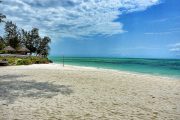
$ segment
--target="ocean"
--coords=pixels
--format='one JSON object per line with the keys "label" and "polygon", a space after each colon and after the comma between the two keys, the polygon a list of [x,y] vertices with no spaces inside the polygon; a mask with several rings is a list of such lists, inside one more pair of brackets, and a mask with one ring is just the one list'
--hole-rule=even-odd
{"label": "ocean", "polygon": [[[76,57],[64,57],[64,64],[72,65],[81,66],[93,67],[110,69],[119,70],[142,73],[150,74],[155,75],[165,76],[172,77],[176,77],[180,78],[180,59],[152,59],[134,58],[100,58]],[[62,65],[63,59],[62,57],[61,57],[48,57],[55,63],[61,63]]]}

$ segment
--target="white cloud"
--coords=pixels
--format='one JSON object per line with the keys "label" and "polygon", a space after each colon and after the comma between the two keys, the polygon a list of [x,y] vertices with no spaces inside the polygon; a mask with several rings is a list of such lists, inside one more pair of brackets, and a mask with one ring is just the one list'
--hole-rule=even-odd
{"label": "white cloud", "polygon": [[133,47],[127,48],[129,47],[121,48],[116,48],[111,52],[115,54],[127,52],[128,54],[128,52],[141,51],[148,51],[155,50],[159,50],[162,48],[158,47],[152,47],[146,46],[148,47],[144,46],[136,46],[138,47]]}
{"label": "white cloud", "polygon": [[170,51],[173,52],[180,52],[180,43],[175,43],[177,44],[170,45]]}
{"label": "white cloud", "polygon": [[178,33],[180,32],[180,30],[170,30],[172,31],[159,32],[151,32],[143,33],[146,35],[165,35],[169,34]]}
{"label": "white cloud", "polygon": [[146,35],[161,35],[172,34],[174,32],[168,32],[170,31],[166,32],[151,32],[143,33]]}
{"label": "white cloud", "polygon": [[90,36],[98,34],[103,35],[112,35],[122,33],[126,31],[123,28],[123,24],[119,22],[114,21],[123,14],[147,9],[150,6],[158,4],[160,0],[8,0],[3,3],[0,7],[1,11],[6,14],[8,19],[16,22],[19,26],[24,28],[29,29],[33,27],[37,27],[41,29],[43,34],[47,34],[51,36],[60,37],[58,36],[65,37],[72,37],[77,38],[83,36]]}
{"label": "white cloud", "polygon": [[170,20],[167,18],[161,18],[163,19],[158,19],[150,21],[152,23],[160,23]]}

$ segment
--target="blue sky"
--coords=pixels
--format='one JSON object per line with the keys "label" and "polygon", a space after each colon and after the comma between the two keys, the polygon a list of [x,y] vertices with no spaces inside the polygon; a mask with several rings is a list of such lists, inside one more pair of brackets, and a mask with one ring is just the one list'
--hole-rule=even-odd
{"label": "blue sky", "polygon": [[[40,28],[41,35],[49,35],[52,39],[50,55],[54,56],[55,55],[97,57],[136,57],[159,58],[180,58],[180,6],[180,0],[9,0],[4,2],[0,7],[3,13],[7,15],[8,20],[16,22],[18,26],[29,30],[33,27],[37,27]],[[3,30],[0,30],[2,35]]]}

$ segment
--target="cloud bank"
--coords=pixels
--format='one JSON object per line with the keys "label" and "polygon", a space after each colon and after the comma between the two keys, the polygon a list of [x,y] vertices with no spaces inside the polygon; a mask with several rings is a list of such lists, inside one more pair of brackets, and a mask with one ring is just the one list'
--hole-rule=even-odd
{"label": "cloud bank", "polygon": [[13,21],[17,23],[17,25],[23,28],[27,29],[31,29],[32,27],[36,27],[40,28],[42,33],[59,38],[60,37],[66,37],[77,38],[85,36],[102,35],[110,35],[119,34],[125,32],[123,28],[123,24],[119,22],[115,22],[116,19],[120,19],[121,15],[133,12],[145,10],[150,7],[159,3],[159,0],[8,0],[6,1],[4,0],[0,7],[2,13],[6,14],[8,19]]}

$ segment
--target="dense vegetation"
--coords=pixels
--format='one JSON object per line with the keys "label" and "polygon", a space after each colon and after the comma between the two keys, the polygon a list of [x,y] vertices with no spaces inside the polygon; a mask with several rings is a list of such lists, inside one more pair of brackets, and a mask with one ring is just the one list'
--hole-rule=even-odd
{"label": "dense vegetation", "polygon": [[9,57],[11,56],[7,57],[8,56],[4,57],[1,57],[0,55],[0,60],[7,60],[10,66],[11,65],[23,65],[38,64],[47,64],[51,62],[51,61],[47,59],[49,58],[43,58],[35,56],[25,57],[21,58],[15,57]]}
{"label": "dense vegetation", "polygon": [[[25,47],[29,49],[30,51],[30,55],[35,54],[36,56],[23,57],[19,57],[5,56],[6,57],[0,56],[0,61],[3,60],[4,60],[8,61],[9,65],[21,65],[40,64],[45,64],[51,62],[47,57],[50,49],[49,44],[51,41],[50,37],[46,36],[45,37],[41,37],[39,34],[39,29],[37,28],[33,28],[32,30],[28,31],[21,28],[18,28],[16,24],[11,21],[6,21],[6,17],[4,14],[0,13],[0,24],[4,24],[4,31],[5,31],[4,35],[0,36],[0,54],[7,53],[3,50],[6,46],[10,46],[17,50],[17,49],[21,47]],[[0,0],[0,4],[2,1]]]}
{"label": "dense vegetation", "polygon": [[24,47],[28,48],[30,50],[30,54],[34,53],[36,56],[40,56],[47,57],[50,49],[49,44],[51,41],[50,37],[46,36],[45,37],[41,37],[39,34],[39,29],[37,28],[33,28],[32,30],[28,31],[21,28],[18,28],[16,24],[11,21],[6,21],[6,16],[1,13],[0,14],[0,24],[4,23],[5,25],[4,30],[5,32],[3,36],[4,37],[0,36],[0,49],[2,53],[3,48],[7,46],[10,46],[14,48],[14,49],[18,49],[18,48],[23,46]]}

